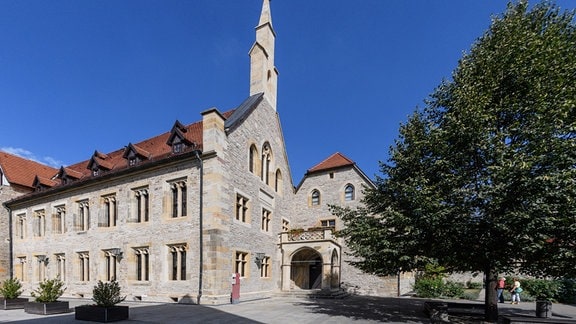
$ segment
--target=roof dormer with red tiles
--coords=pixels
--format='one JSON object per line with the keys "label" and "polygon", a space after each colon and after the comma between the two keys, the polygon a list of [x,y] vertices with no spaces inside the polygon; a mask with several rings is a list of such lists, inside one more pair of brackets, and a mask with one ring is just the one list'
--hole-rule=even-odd
{"label": "roof dormer with red tiles", "polygon": [[5,185],[10,186],[19,191],[30,192],[35,189],[35,181],[36,175],[46,179],[50,179],[59,171],[56,169],[28,159],[4,152],[0,152],[0,185]]}

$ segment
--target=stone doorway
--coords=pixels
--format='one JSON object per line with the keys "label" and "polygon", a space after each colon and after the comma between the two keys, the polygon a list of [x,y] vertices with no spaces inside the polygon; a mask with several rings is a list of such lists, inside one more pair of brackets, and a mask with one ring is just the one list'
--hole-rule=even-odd
{"label": "stone doorway", "polygon": [[321,255],[316,250],[309,248],[304,248],[296,253],[291,260],[291,280],[294,284],[295,287],[302,289],[322,289],[322,282],[323,264]]}

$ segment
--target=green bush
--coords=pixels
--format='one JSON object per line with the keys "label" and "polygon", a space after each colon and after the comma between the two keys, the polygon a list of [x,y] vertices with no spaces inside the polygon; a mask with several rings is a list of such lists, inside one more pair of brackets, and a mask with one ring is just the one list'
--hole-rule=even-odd
{"label": "green bush", "polygon": [[533,297],[537,300],[548,300],[552,301],[556,299],[559,294],[560,282],[556,280],[536,279],[523,279],[521,282],[521,286],[525,292],[529,295]]}
{"label": "green bush", "polygon": [[414,289],[418,297],[427,298],[436,298],[442,296],[443,288],[444,284],[442,278],[437,278],[425,277],[417,280],[414,285]]}
{"label": "green bush", "polygon": [[11,278],[4,281],[0,287],[0,295],[7,299],[14,299],[19,297],[22,292],[21,290],[22,286],[18,279]]}
{"label": "green bush", "polygon": [[54,278],[56,279],[45,280],[39,284],[39,288],[32,292],[31,293],[32,297],[35,297],[35,301],[40,302],[55,302],[64,292],[66,288],[63,288],[64,284],[59,278]]}
{"label": "green bush", "polygon": [[467,281],[467,288],[470,289],[482,289],[483,283],[481,282],[473,282],[469,281],[468,283]]}
{"label": "green bush", "polygon": [[104,283],[100,280],[98,283],[93,289],[93,296],[92,300],[99,306],[106,307],[110,307],[115,305],[125,300],[126,296],[122,297],[120,293],[121,289],[117,281],[113,280],[112,281]]}
{"label": "green bush", "polygon": [[442,296],[448,297],[451,298],[459,298],[463,296],[464,294],[464,286],[462,283],[456,282],[448,281],[444,283],[442,291]]}

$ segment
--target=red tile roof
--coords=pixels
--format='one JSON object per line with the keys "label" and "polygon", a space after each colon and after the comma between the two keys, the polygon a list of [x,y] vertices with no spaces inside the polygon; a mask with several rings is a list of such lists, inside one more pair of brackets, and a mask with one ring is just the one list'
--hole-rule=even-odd
{"label": "red tile roof", "polygon": [[58,169],[24,158],[4,152],[0,152],[0,167],[9,183],[22,186],[33,189],[34,180],[37,175],[41,178],[50,179],[58,172]]}
{"label": "red tile roof", "polygon": [[331,169],[347,166],[351,166],[355,165],[355,162],[351,160],[342,154],[337,152],[332,155],[312,168],[308,169],[308,173],[316,172]]}

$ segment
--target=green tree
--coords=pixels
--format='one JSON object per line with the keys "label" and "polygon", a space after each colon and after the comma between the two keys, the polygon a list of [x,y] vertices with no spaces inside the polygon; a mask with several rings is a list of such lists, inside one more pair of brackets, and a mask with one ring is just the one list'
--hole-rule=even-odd
{"label": "green tree", "polygon": [[530,7],[526,0],[510,4],[502,15],[493,17],[490,27],[461,59],[450,80],[444,80],[426,101],[424,109],[416,111],[400,129],[399,137],[391,148],[389,161],[379,164],[382,175],[376,178],[376,189],[367,189],[363,207],[355,210],[333,207],[335,213],[344,220],[346,228],[339,233],[360,259],[355,265],[368,272],[385,275],[422,268],[429,261],[436,260],[450,271],[484,272],[490,288],[486,290],[486,320],[497,319],[497,306],[494,286],[498,272],[504,273],[518,271],[528,274],[558,276],[575,275],[576,211],[576,37],[573,12],[563,12],[553,4],[545,2]]}

